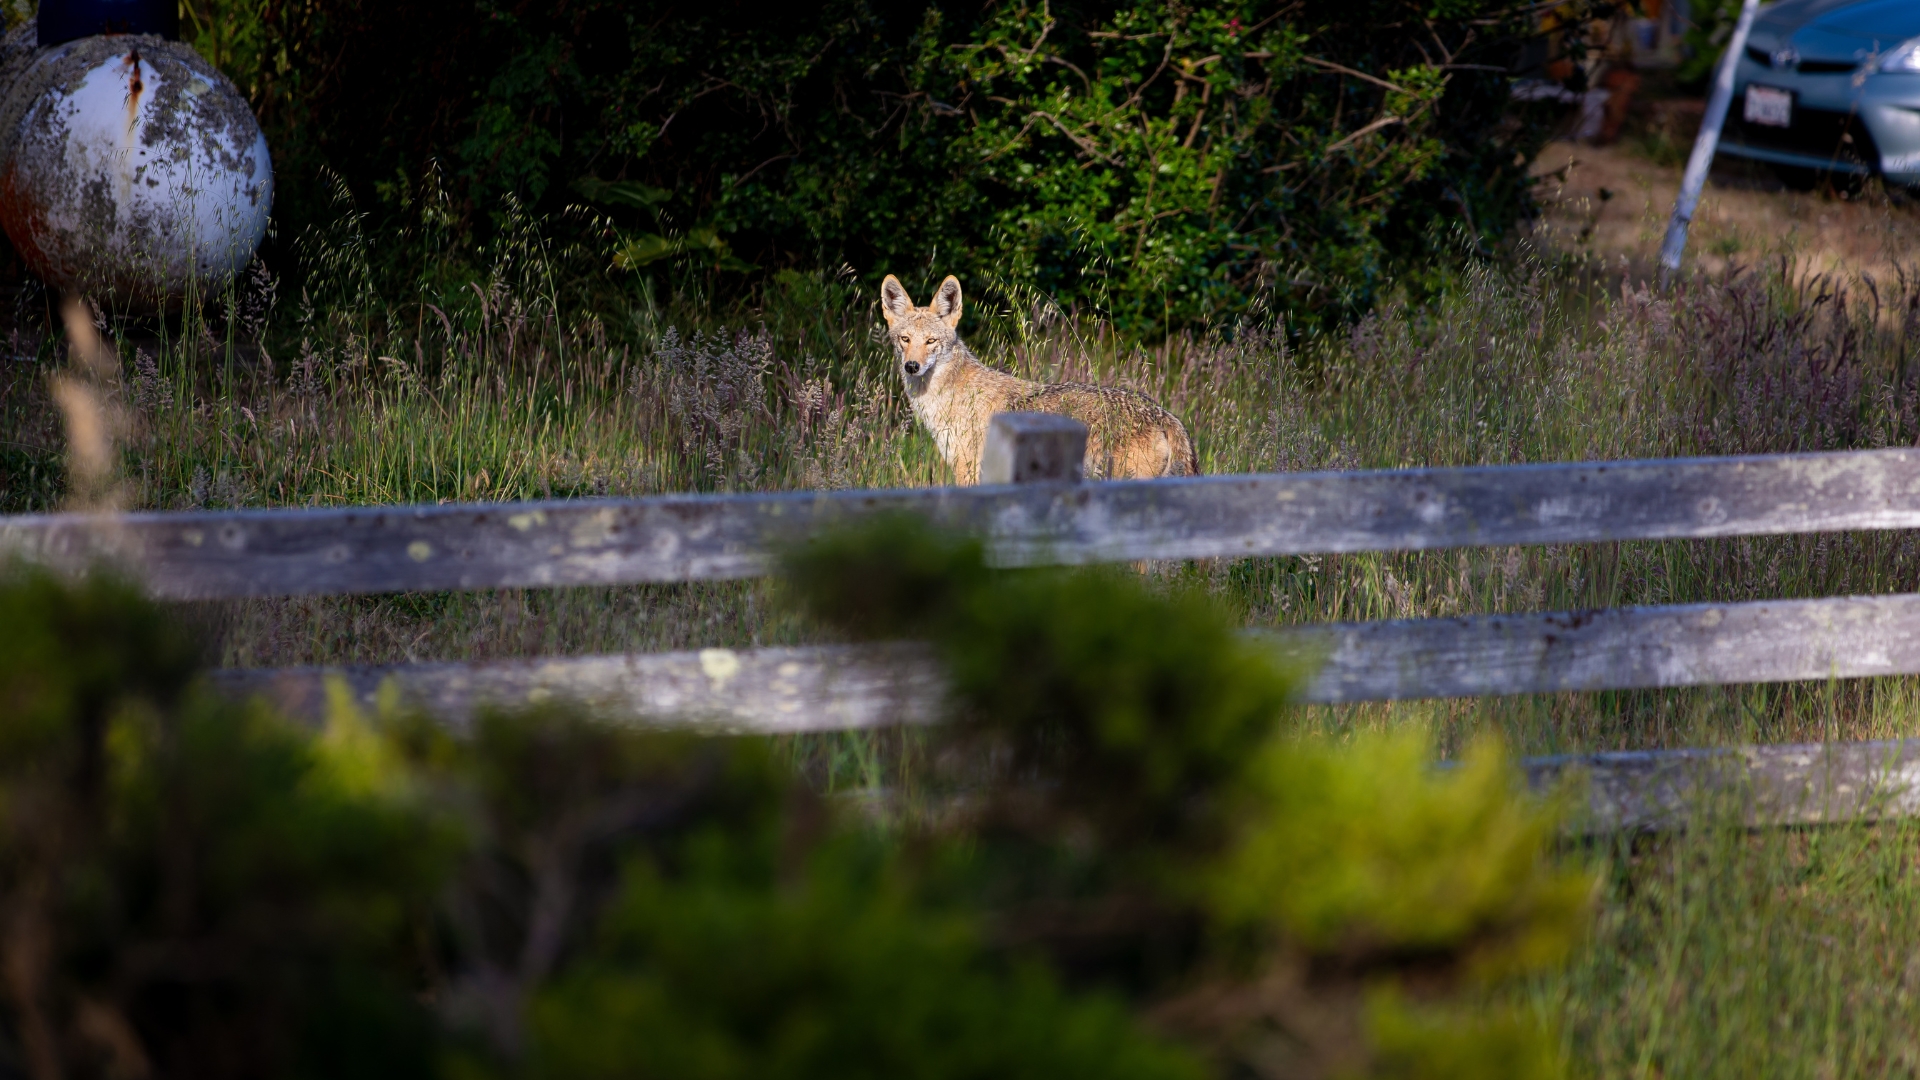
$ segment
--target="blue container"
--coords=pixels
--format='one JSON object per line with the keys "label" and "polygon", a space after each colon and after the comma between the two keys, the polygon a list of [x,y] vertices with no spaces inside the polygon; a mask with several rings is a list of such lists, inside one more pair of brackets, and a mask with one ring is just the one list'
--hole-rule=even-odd
{"label": "blue container", "polygon": [[38,44],[43,47],[60,44],[84,37],[106,34],[150,34],[176,41],[179,35],[178,0],[41,0],[37,21]]}

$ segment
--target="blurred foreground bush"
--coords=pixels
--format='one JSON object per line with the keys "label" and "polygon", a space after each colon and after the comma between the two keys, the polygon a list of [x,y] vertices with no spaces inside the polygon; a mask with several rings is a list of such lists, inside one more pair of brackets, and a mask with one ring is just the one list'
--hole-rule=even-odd
{"label": "blurred foreground bush", "polygon": [[960,806],[925,826],[932,834],[964,837],[969,867],[964,884],[1003,947],[1040,952],[1077,984],[1123,987],[1152,1026],[1198,1050],[1220,1075],[1269,1077],[1396,1076],[1539,1077],[1561,1073],[1556,1042],[1531,1018],[1485,1002],[1504,981],[1560,963],[1580,940],[1594,882],[1548,858],[1556,815],[1524,794],[1498,746],[1482,743],[1454,769],[1435,770],[1420,732],[1338,746],[1287,728],[1283,706],[1299,671],[1248,639],[1203,594],[1156,595],[1129,572],[988,571],[978,542],[941,536],[900,517],[801,547],[788,558],[790,590],[802,606],[851,637],[909,637],[931,641],[950,670],[952,720],[937,733],[933,761],[952,763]]}
{"label": "blurred foreground bush", "polygon": [[102,1077],[319,1075],[420,1076],[432,1065],[432,1028],[403,973],[415,952],[411,934],[425,916],[453,853],[434,818],[362,781],[364,746],[314,739],[261,710],[207,696],[192,687],[196,656],[176,621],[143,600],[135,589],[101,576],[74,586],[37,572],[11,572],[0,583],[0,965],[7,1004],[3,1060],[17,1075]]}
{"label": "blurred foreground bush", "polygon": [[765,742],[642,732],[554,708],[484,717],[462,735],[408,715],[360,716],[342,696],[322,733],[213,697],[193,682],[195,654],[173,619],[106,577],[73,584],[17,569],[0,580],[0,972],[5,983],[0,1070],[33,1077],[338,1076],[781,1078],[866,1077],[1545,1076],[1559,1073],[1554,1041],[1532,1019],[1490,1004],[1504,980],[1557,962],[1579,936],[1589,882],[1550,861],[1551,816],[1524,798],[1493,747],[1451,771],[1434,771],[1417,738],[1335,748],[1283,728],[1290,677],[1197,597],[1156,597],[1130,576],[988,571],[976,546],[893,520],[794,553],[789,592],[831,625],[931,640],[951,664],[953,719],[937,731],[926,793],[879,819],[800,788]]}

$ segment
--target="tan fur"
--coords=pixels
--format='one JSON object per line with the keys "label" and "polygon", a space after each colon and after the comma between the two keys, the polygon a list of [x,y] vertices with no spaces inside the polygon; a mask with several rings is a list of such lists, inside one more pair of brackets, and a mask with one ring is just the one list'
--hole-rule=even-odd
{"label": "tan fur", "polygon": [[881,308],[916,418],[930,434],[961,485],[977,484],[979,460],[989,420],[995,412],[1030,411],[1066,414],[1088,425],[1089,433],[1085,471],[1088,479],[1131,479],[1198,474],[1197,456],[1188,432],[1177,417],[1144,395],[1125,389],[1078,384],[1042,384],[989,368],[976,359],[956,333],[963,306],[959,281],[948,275],[926,307],[915,307],[897,279],[890,274],[881,285]]}

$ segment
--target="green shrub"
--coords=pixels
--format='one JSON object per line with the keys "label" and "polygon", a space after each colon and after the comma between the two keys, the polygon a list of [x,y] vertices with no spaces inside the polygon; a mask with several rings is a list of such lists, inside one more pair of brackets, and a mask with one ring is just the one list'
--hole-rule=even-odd
{"label": "green shrub", "polygon": [[890,859],[853,841],[827,845],[782,875],[759,851],[744,851],[727,835],[694,837],[685,869],[670,879],[646,863],[630,868],[616,902],[599,926],[592,954],[539,992],[532,1001],[530,1074],[545,1077],[821,1078],[998,1077],[1183,1080],[1203,1075],[1189,1056],[1142,1036],[1118,1001],[1077,1001],[1062,994],[1052,977],[1033,965],[1002,971],[984,964],[970,918],[933,915],[888,873]]}
{"label": "green shrub", "polygon": [[5,970],[0,1050],[29,1076],[428,1076],[438,1067],[454,1076],[1104,1076],[1175,1080],[1200,1076],[1189,1055],[1143,1033],[1117,1001],[1065,993],[1042,967],[999,962],[980,947],[969,912],[926,899],[897,853],[873,834],[834,823],[814,798],[795,790],[761,743],[681,738],[610,726],[558,709],[486,716],[465,739],[413,717],[368,721],[341,695],[319,737],[191,687],[192,651],[176,620],[107,577],[71,584],[22,570],[0,580],[0,735],[0,897]]}
{"label": "green shrub", "polygon": [[677,264],[733,282],[732,271],[852,268],[870,282],[891,271],[930,282],[951,271],[1010,299],[1037,292],[1146,331],[1264,309],[1342,314],[1370,301],[1391,267],[1455,253],[1436,241],[1460,228],[1477,240],[1498,234],[1525,209],[1525,167],[1546,129],[1510,114],[1504,69],[1531,28],[1526,9],[1489,0],[1316,0],[1280,9],[1248,0],[1189,6],[1137,0],[1074,4],[1012,0],[974,5],[870,0],[740,10],[668,0],[588,0],[547,7],[426,0],[401,6],[361,0],[194,0],[186,5],[197,42],[255,97],[282,163],[281,216],[297,229],[334,216],[324,168],[346,177],[357,199],[403,217],[419,213],[415,177],[445,178],[465,220],[483,227],[523,206],[544,215],[584,198],[607,217],[578,230],[617,265],[651,271]]}
{"label": "green shrub", "polygon": [[431,1064],[431,1019],[394,972],[407,966],[408,937],[439,879],[445,846],[431,820],[350,778],[368,774],[350,744],[314,740],[259,709],[228,703],[190,688],[195,650],[178,623],[127,586],[101,576],[71,587],[44,573],[13,569],[0,575],[0,902],[6,1019],[4,1053],[28,1075],[247,1077],[265,1075],[419,1076]]}
{"label": "green shrub", "polygon": [[564,709],[485,716],[469,741],[414,727],[408,756],[462,807],[475,843],[453,881],[443,918],[453,945],[437,995],[458,1043],[448,1067],[457,1076],[747,1078],[1078,1076],[1178,1080],[1201,1075],[1188,1055],[1144,1034],[1117,1002],[1068,994],[1039,966],[998,962],[980,945],[973,913],[930,898],[902,854],[874,833],[836,823],[812,796],[792,788],[763,745],[647,733],[588,721]]}
{"label": "green shrub", "polygon": [[967,838],[967,865],[947,886],[977,899],[1000,941],[1039,951],[1079,980],[1127,989],[1159,1024],[1204,1052],[1223,1076],[1549,1076],[1561,1071],[1555,1040],[1530,1016],[1490,1002],[1490,990],[1561,963],[1582,936],[1593,879],[1550,858],[1558,815],[1524,795],[1498,746],[1483,743],[1452,769],[1435,771],[1422,735],[1334,744],[1293,731],[1284,721],[1292,664],[1239,637],[1229,620],[1199,597],[1159,594],[1128,573],[987,570],[981,544],[944,537],[908,519],[885,519],[798,547],[786,560],[792,598],[849,636],[913,636],[931,643],[948,668],[951,715],[928,756],[966,764],[956,778],[961,810],[934,821],[936,836],[957,829]]}
{"label": "green shrub", "polygon": [[1497,746],[1481,742],[1454,768],[1436,773],[1430,764],[1424,738],[1405,736],[1365,738],[1353,746],[1336,748],[1310,742],[1275,742],[1247,772],[1254,817],[1235,848],[1212,869],[1207,896],[1211,909],[1230,923],[1268,925],[1314,951],[1338,955],[1460,954],[1479,975],[1537,971],[1564,961],[1577,941],[1579,914],[1592,897],[1592,881],[1542,861],[1539,853],[1551,842],[1554,819],[1514,797],[1512,773]]}
{"label": "green shrub", "polygon": [[341,690],[317,735],[200,688],[181,622],[105,576],[74,583],[18,569],[0,583],[0,950],[0,1050],[30,1076],[444,1075],[457,1078],[1082,1077],[1193,1080],[1205,1075],[1544,1076],[1560,1068],[1548,1031],[1493,998],[1509,978],[1557,963],[1580,932],[1589,884],[1551,861],[1552,809],[1526,801],[1494,748],[1435,774],[1419,738],[1329,746],[1284,726],[1292,674],[1199,597],[1155,593],[1133,574],[992,571],[979,546],[899,518],[809,544],[789,558],[789,593],[845,629],[931,638],[951,673],[953,720],[933,737],[949,777],[885,829],[798,786],[766,741],[648,732],[553,706],[484,715],[460,734],[386,704],[368,719]]}
{"label": "green shrub", "polygon": [[1478,1080],[1546,1080],[1563,1075],[1563,1067],[1553,1044],[1541,1038],[1537,1021],[1518,1010],[1504,1007],[1454,1008],[1411,1005],[1401,994],[1383,990],[1367,1001],[1365,1023],[1368,1038],[1375,1049],[1375,1074],[1383,1080],[1453,1080],[1470,1076]]}

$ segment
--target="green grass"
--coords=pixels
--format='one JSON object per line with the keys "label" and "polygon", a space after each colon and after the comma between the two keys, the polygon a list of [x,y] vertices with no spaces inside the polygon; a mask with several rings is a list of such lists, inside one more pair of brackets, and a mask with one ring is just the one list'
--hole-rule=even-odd
{"label": "green grass", "polygon": [[1535,985],[1532,1005],[1562,1023],[1568,1054],[1581,1074],[1614,1077],[1808,1077],[1909,1076],[1920,1072],[1920,964],[1913,945],[1920,937],[1920,827],[1911,822],[1790,830],[1711,827],[1656,840],[1617,840],[1600,855],[1609,869],[1592,941],[1568,970]]}
{"label": "green grass", "polygon": [[[125,462],[138,506],[314,505],[936,484],[951,477],[912,418],[874,327],[873,298],[837,278],[785,274],[750,303],[720,310],[697,289],[585,288],[524,243],[470,284],[382,298],[353,273],[351,244],[325,252],[304,303],[283,300],[263,341],[190,316],[163,342],[123,341],[133,425]],[[971,283],[965,335],[989,361],[1033,377],[1112,381],[1150,392],[1188,420],[1208,473],[1554,461],[1912,445],[1920,434],[1920,390],[1906,364],[1920,329],[1920,282],[1798,280],[1772,263],[1727,279],[1690,281],[1670,299],[1630,290],[1596,269],[1525,255],[1470,269],[1429,302],[1388,304],[1346,334],[1293,341],[1283,328],[1220,327],[1146,345],[991,282]],[[1912,825],[1751,832],[1712,828],[1598,850],[1609,879],[1591,948],[1566,972],[1533,988],[1533,1004],[1563,1022],[1576,1072],[1607,1076],[1854,1075],[1916,1072],[1913,943],[1920,935]],[[1166,580],[1205,585],[1252,625],[1915,590],[1920,550],[1910,533],[1214,561],[1156,570]],[[762,582],[251,602],[202,608],[227,665],[377,662],[790,643],[812,638]],[[1317,709],[1313,718],[1334,734],[1423,724],[1443,755],[1490,728],[1521,753],[1920,735],[1920,679],[1565,695]],[[47,510],[59,500],[59,431],[43,391],[53,349],[0,374],[0,510]],[[830,790],[859,790],[908,779],[916,757],[910,734],[837,735],[795,743],[794,758]]]}

